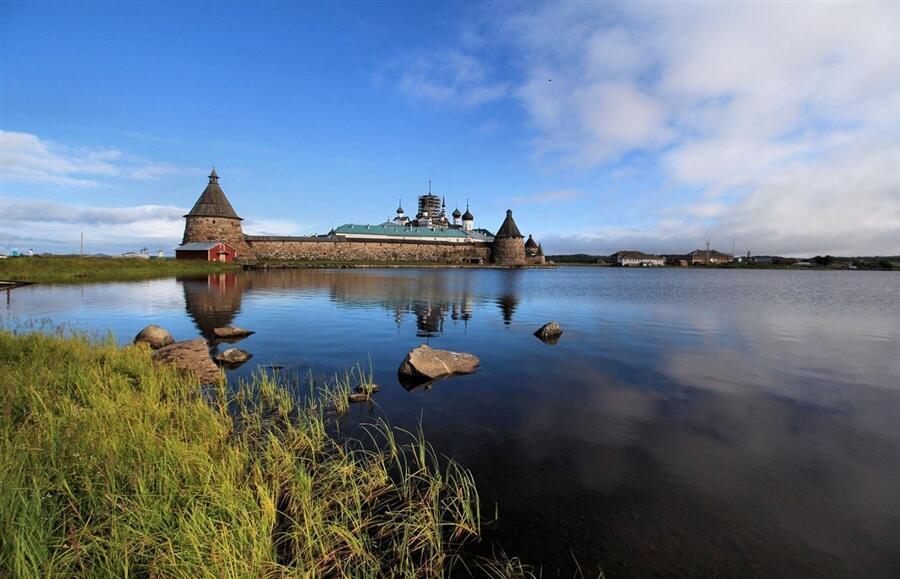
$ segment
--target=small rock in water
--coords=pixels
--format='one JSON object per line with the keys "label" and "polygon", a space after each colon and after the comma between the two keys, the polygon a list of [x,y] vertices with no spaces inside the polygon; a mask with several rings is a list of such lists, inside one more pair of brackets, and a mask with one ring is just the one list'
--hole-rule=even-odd
{"label": "small rock in water", "polygon": [[151,349],[155,350],[174,343],[174,339],[170,333],[165,329],[156,325],[148,325],[137,334],[133,341],[134,344],[143,343],[147,343]]}
{"label": "small rock in water", "polygon": [[238,327],[230,327],[215,328],[213,331],[216,337],[222,339],[230,339],[243,338],[251,335],[256,332]]}
{"label": "small rock in water", "polygon": [[372,384],[364,385],[360,385],[355,388],[356,393],[369,394],[377,392],[382,388],[377,384]]}
{"label": "small rock in water", "polygon": [[399,367],[398,372],[402,383],[417,382],[425,382],[456,374],[466,374],[473,373],[480,364],[478,357],[471,354],[443,350],[433,349],[426,345],[422,345],[410,351]]}
{"label": "small rock in water", "polygon": [[247,351],[235,348],[230,348],[216,356],[216,360],[223,363],[232,365],[237,364],[242,364],[251,358],[252,354]]}
{"label": "small rock in water", "polygon": [[370,400],[370,395],[363,393],[354,393],[349,395],[349,402],[353,403],[357,403],[366,402]]}
{"label": "small rock in water", "polygon": [[540,328],[533,334],[544,342],[549,344],[553,344],[557,343],[560,337],[564,333],[561,327],[556,321],[551,321]]}
{"label": "small rock in water", "polygon": [[266,365],[261,365],[260,368],[266,369],[270,369],[276,371],[283,370],[284,366],[283,365],[275,364],[270,364]]}
{"label": "small rock in water", "polygon": [[183,371],[191,372],[197,376],[201,384],[210,384],[215,383],[221,378],[221,372],[210,356],[207,344],[201,337],[195,340],[174,342],[153,352],[153,359],[160,363],[169,364]]}

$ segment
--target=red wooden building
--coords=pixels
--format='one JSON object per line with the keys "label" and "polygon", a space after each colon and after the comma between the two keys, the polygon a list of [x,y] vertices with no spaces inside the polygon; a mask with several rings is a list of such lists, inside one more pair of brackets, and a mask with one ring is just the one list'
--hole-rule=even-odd
{"label": "red wooden building", "polygon": [[235,249],[225,242],[190,242],[182,245],[175,249],[175,253],[176,259],[213,261],[230,263],[234,261],[236,253]]}

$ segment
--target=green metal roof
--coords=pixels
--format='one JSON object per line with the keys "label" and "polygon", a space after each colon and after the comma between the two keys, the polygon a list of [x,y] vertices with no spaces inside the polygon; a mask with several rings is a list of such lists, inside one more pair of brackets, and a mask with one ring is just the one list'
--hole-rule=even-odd
{"label": "green metal roof", "polygon": [[346,235],[350,234],[367,235],[380,235],[392,237],[429,237],[452,238],[465,238],[469,236],[466,233],[458,229],[434,227],[412,227],[390,224],[367,225],[353,224],[346,224],[338,227],[330,233],[334,235]]}

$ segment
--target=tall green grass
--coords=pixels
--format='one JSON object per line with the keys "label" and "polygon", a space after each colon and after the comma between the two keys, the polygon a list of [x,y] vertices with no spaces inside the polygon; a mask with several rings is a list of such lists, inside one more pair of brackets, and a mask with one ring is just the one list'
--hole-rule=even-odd
{"label": "tall green grass", "polygon": [[[0,548],[0,575],[24,577],[69,576],[164,577],[335,577],[441,576],[453,569],[473,569],[460,559],[460,546],[482,532],[478,496],[471,474],[452,461],[441,460],[421,437],[378,423],[367,428],[367,439],[342,443],[328,433],[334,391],[319,386],[302,402],[264,374],[231,390],[223,383],[204,391],[192,380],[152,363],[146,347],[119,348],[112,342],[37,333],[14,334],[0,329]],[[482,567],[508,576],[509,564]]]}
{"label": "tall green grass", "polygon": [[157,259],[134,259],[102,257],[44,256],[10,258],[0,260],[0,280],[28,282],[67,282],[133,280],[184,275],[211,273],[233,270],[237,267],[232,264],[191,260]]}

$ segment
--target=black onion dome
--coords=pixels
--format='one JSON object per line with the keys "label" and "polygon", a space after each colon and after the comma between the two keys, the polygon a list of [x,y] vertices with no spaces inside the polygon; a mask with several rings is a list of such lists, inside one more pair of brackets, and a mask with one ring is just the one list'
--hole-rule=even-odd
{"label": "black onion dome", "polygon": [[459,218],[463,215],[457,207],[453,212],[452,215],[455,218]]}

